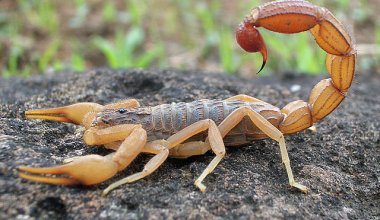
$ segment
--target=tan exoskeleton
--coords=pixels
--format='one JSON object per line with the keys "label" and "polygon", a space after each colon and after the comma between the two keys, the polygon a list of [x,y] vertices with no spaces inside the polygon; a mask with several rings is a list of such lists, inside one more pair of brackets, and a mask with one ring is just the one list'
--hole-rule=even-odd
{"label": "tan exoskeleton", "polygon": [[84,142],[89,145],[102,145],[116,151],[106,156],[90,155],[68,159],[64,165],[44,168],[18,167],[22,178],[46,183],[67,185],[78,184],[90,185],[105,181],[124,169],[141,153],[154,154],[141,172],[134,174],[112,184],[103,191],[104,195],[121,184],[133,182],[148,175],[157,169],[169,156],[183,158],[203,154],[211,149],[217,155],[197,179],[194,184],[203,192],[206,188],[202,182],[207,175],[212,172],[225,155],[225,145],[240,145],[257,139],[270,138],[278,142],[290,185],[304,192],[308,189],[294,180],[283,135],[293,133],[306,129],[329,114],[341,103],[351,85],[354,75],[356,56],[352,39],[344,27],[327,9],[315,6],[305,1],[287,0],[268,3],[253,9],[236,31],[237,42],[247,51],[254,52],[260,51],[263,56],[263,68],[267,55],[264,41],[256,28],[261,26],[273,31],[284,33],[294,33],[310,30],[319,46],[327,52],[326,65],[332,79],[324,79],[313,88],[308,102],[299,100],[289,103],[281,110],[263,101],[244,95],[238,95],[222,101],[212,100],[201,100],[188,103],[165,104],[152,107],[140,107],[139,103],[133,99],[103,106],[95,103],[80,103],[58,108],[25,111],[26,117],[79,124],[85,126]]}

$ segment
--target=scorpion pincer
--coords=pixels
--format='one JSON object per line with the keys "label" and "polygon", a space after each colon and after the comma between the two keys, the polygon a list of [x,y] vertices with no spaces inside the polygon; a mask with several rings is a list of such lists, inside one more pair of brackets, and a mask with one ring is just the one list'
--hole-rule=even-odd
{"label": "scorpion pincer", "polygon": [[270,138],[279,143],[281,155],[288,177],[289,185],[307,193],[307,187],[295,181],[292,172],[283,134],[291,134],[308,128],[331,113],[342,101],[345,97],[354,77],[356,57],[353,40],[343,25],[327,9],[316,6],[306,1],[292,0],[271,2],[255,8],[247,15],[236,31],[236,39],[240,46],[248,52],[260,52],[263,57],[262,69],[267,61],[267,51],[264,41],[257,28],[262,27],[272,31],[290,34],[309,30],[318,44],[327,54],[326,65],[331,78],[320,81],[312,90],[308,102],[300,100],[292,102],[280,109],[258,99],[245,95],[239,95],[223,100],[201,100],[188,103],[163,104],[155,107],[141,107],[136,100],[131,99],[103,106],[95,103],[80,103],[58,108],[25,111],[26,118],[44,119],[79,124],[85,127],[84,142],[88,145],[102,145],[116,151],[106,156],[93,155],[71,158],[69,162],[61,166],[38,168],[23,166],[18,167],[20,178],[46,183],[66,185],[78,184],[91,185],[105,181],[124,169],[141,153],[148,153],[154,155],[147,163],[142,171],[115,182],[103,191],[103,195],[122,184],[134,182],[154,172],[169,156],[183,158],[203,154],[211,149],[216,155],[210,163],[196,180],[195,185],[203,192],[206,188],[202,182],[215,168],[225,155],[225,145],[240,145],[257,139]]}

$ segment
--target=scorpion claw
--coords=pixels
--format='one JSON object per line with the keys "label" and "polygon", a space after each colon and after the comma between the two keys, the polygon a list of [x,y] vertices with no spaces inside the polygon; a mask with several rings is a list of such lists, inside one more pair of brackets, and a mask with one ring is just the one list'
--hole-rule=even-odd
{"label": "scorpion claw", "polygon": [[[61,185],[72,185],[76,184],[91,185],[99,183],[104,181],[110,178],[115,175],[118,170],[118,164],[114,162],[108,158],[97,155],[88,155],[81,157],[75,158],[72,162],[63,165],[51,167],[46,167],[38,168],[23,166],[18,167],[19,175],[20,177],[25,179],[34,181],[47,183]],[[50,174],[55,175],[60,174],[64,175],[63,177],[57,176],[44,176]],[[25,172],[31,173],[27,175]]]}
{"label": "scorpion claw", "polygon": [[77,180],[70,178],[49,177],[40,176],[27,174],[20,172],[19,175],[21,178],[37,182],[41,182],[50,184],[61,185],[72,185],[79,184],[79,182]]}
{"label": "scorpion claw", "polygon": [[87,127],[89,126],[92,120],[91,119],[96,115],[88,113],[96,113],[104,109],[104,106],[94,103],[79,103],[71,105],[56,108],[42,109],[25,111],[25,117],[33,119],[42,119],[55,121],[62,122],[67,122],[75,124],[79,124],[83,125]]}
{"label": "scorpion claw", "polygon": [[[42,119],[55,121],[62,122],[66,122],[73,123],[73,121],[69,119],[64,116],[62,111],[60,110],[63,108],[51,108],[53,109],[30,110],[25,112],[24,114],[26,118],[35,119]],[[62,113],[57,113],[60,112]],[[53,112],[54,110],[54,114]]]}

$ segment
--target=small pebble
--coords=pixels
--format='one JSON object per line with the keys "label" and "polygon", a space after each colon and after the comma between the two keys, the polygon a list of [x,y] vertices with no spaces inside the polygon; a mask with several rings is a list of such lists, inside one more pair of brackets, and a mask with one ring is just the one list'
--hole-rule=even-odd
{"label": "small pebble", "polygon": [[300,90],[301,88],[301,86],[297,84],[293,85],[290,87],[290,89],[292,92],[296,92]]}

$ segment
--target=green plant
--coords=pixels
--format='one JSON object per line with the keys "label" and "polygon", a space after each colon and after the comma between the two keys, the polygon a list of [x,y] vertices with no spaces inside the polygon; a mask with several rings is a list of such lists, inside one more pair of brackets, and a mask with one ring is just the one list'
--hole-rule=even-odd
{"label": "green plant", "polygon": [[46,0],[31,0],[27,1],[23,0],[18,0],[18,4],[20,5],[21,11],[29,21],[31,25],[35,26],[40,29],[49,33],[52,34],[56,32],[59,26],[57,9],[54,1]]}
{"label": "green plant", "polygon": [[73,53],[71,57],[71,68],[76,71],[83,71],[85,68],[85,59],[78,53]]}
{"label": "green plant", "polygon": [[142,21],[147,11],[147,5],[145,2],[137,0],[126,0],[125,2],[127,11],[129,15],[131,20],[131,24],[135,26],[142,26]]}
{"label": "green plant", "polygon": [[54,57],[58,50],[61,44],[61,40],[58,38],[49,44],[49,45],[41,55],[38,61],[38,68],[41,72],[46,70],[46,69],[51,62],[52,64],[52,62],[55,57]]}
{"label": "green plant", "polygon": [[[156,0],[88,1],[84,0],[64,1],[38,0],[16,0],[0,6],[10,7],[0,11],[0,59],[2,76],[26,75],[44,72],[48,69],[52,70],[71,69],[80,71],[88,67],[94,68],[105,63],[114,68],[131,67],[162,67],[173,60],[170,67],[181,68],[216,68],[232,74],[241,72],[254,74],[260,67],[262,62],[260,54],[245,53],[236,43],[234,37],[234,30],[251,8],[264,2],[260,0],[251,0],[248,6],[246,1],[211,0],[184,1],[180,0]],[[291,70],[314,74],[326,72],[324,64],[325,54],[316,44],[312,36],[307,33],[299,35],[282,35],[260,29],[267,44],[269,57],[266,67],[261,74]],[[375,22],[378,17],[372,8],[365,4],[365,0],[320,1],[310,0],[315,3],[329,8],[340,20],[351,19],[358,24],[374,24],[375,44],[380,44],[380,26]],[[378,64],[379,55],[368,57],[369,61],[362,64],[359,58],[358,68],[371,68]],[[352,3],[360,6],[353,9]]]}
{"label": "green plant", "polygon": [[117,10],[115,5],[112,1],[108,0],[106,1],[105,1],[102,13],[103,15],[103,17],[106,22],[110,22],[114,20],[115,20],[117,14]]}
{"label": "green plant", "polygon": [[27,76],[30,74],[31,70],[31,66],[27,65],[24,67],[20,69],[19,67],[18,69],[18,62],[20,62],[21,57],[23,53],[23,49],[20,47],[12,47],[9,54],[8,62],[6,66],[3,70],[3,74],[2,75],[6,78],[13,76],[19,75],[22,76]]}
{"label": "green plant", "polygon": [[220,35],[219,39],[219,53],[220,61],[222,64],[224,70],[229,73],[236,73],[238,70],[241,64],[241,62],[239,62],[240,58],[240,56],[235,53],[233,45],[234,43],[234,36],[229,29],[229,28],[225,27],[220,30],[219,35]]}
{"label": "green plant", "polygon": [[72,28],[80,28],[86,21],[86,17],[89,15],[90,9],[88,5],[85,0],[75,0],[75,14],[69,21],[69,26]]}
{"label": "green plant", "polygon": [[114,37],[114,43],[111,42],[100,37],[95,37],[94,41],[93,41],[96,46],[103,54],[106,58],[110,66],[114,68],[129,67],[147,67],[153,62],[163,56],[163,48],[160,44],[156,45],[144,52],[139,55],[138,50],[143,45],[145,37],[142,28],[135,26],[130,28],[129,32],[126,35],[122,30],[117,30]]}

